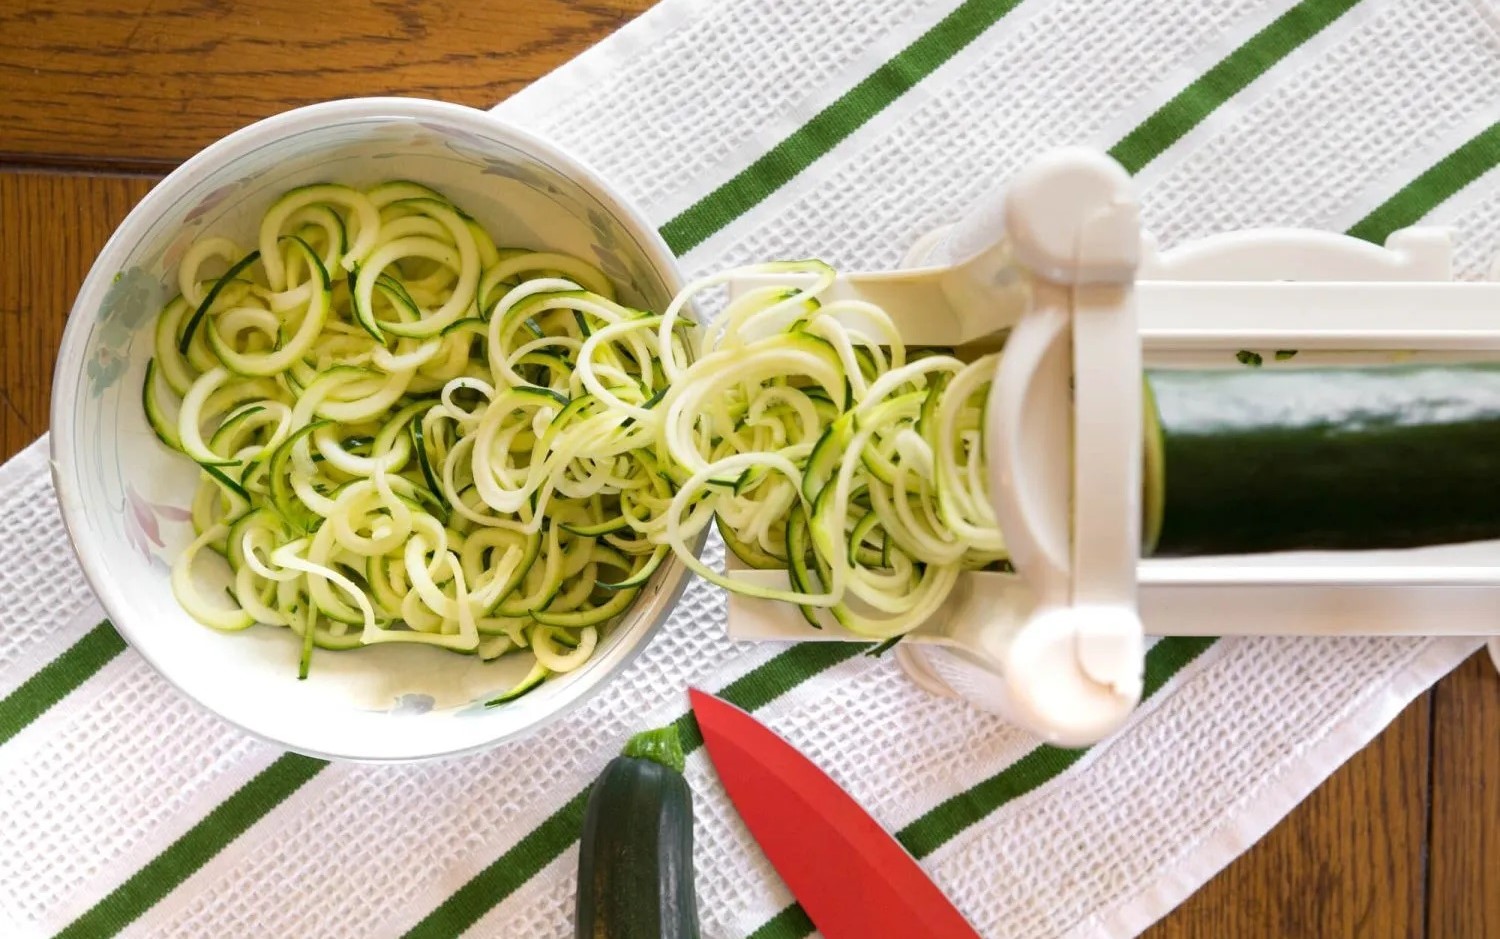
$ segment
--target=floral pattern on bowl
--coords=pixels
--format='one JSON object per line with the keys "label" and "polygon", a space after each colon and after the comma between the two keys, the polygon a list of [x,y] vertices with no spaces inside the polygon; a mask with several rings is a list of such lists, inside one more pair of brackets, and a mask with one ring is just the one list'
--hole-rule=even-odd
{"label": "floral pattern on bowl", "polygon": [[125,521],[127,539],[137,550],[142,557],[164,572],[170,572],[170,562],[158,553],[167,546],[163,536],[163,522],[186,523],[192,518],[190,509],[164,503],[151,501],[140,495],[130,483],[126,483],[124,501],[120,509]]}

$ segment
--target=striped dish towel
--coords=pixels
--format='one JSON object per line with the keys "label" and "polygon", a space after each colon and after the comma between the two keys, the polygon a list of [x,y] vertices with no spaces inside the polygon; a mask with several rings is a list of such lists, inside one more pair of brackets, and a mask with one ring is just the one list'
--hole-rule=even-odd
{"label": "striped dish towel", "polygon": [[[417,766],[334,765],[277,751],[194,709],[124,646],[87,591],[66,547],[39,445],[0,471],[0,936],[422,937],[571,935],[576,838],[586,786],[632,731],[680,719],[689,683],[716,690],[756,713],[824,766],[904,842],[985,936],[1124,936],[1143,930],[1247,847],[1429,685],[1480,645],[1475,640],[1162,640],[1148,654],[1148,699],[1124,732],[1090,751],[1056,751],[958,702],[933,698],[911,686],[887,658],[871,659],[854,645],[746,646],[723,638],[723,596],[696,583],[649,650],[605,693],[538,736],[486,755]],[[653,217],[691,275],[746,261],[817,255],[841,267],[893,267],[918,235],[956,218],[974,198],[1044,148],[1073,143],[1105,148],[1139,177],[1147,225],[1164,246],[1231,228],[1291,224],[1343,230],[1374,240],[1419,220],[1456,227],[1461,275],[1481,277],[1500,241],[1500,54],[1494,9],[1480,0],[1213,0],[1194,4],[1021,0],[821,0],[805,4],[669,0],[497,110],[593,163]],[[706,937],[805,937],[812,929],[738,822],[698,747],[687,767],[697,804],[698,887]]]}

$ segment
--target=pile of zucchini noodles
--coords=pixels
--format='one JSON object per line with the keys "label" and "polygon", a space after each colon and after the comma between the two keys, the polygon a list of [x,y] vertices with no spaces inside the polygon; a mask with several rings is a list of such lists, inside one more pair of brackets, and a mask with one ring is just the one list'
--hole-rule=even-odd
{"label": "pile of zucchini noodles", "polygon": [[[592,344],[589,380],[618,401],[642,404],[662,394],[665,377],[641,332],[618,333],[619,324],[659,320],[614,302],[612,286],[599,270],[571,256],[498,247],[480,225],[444,196],[414,183],[395,181],[360,190],[327,183],[288,191],[263,214],[255,251],[216,236],[195,242],[180,263],[179,295],[161,311],[143,390],[144,407],[155,434],[203,468],[191,515],[198,536],[173,563],[172,585],[180,605],[203,624],[226,631],[261,623],[288,627],[302,638],[299,675],[306,677],[313,648],[342,649],[384,642],[422,643],[491,659],[517,649],[529,649],[536,664],[505,700],[589,660],[606,625],[625,611],[670,549],[651,537],[673,495],[650,452],[650,431],[590,393],[574,364],[586,338],[615,334]],[[232,571],[231,607],[202,595],[192,569],[205,547],[223,555]],[[689,348],[676,332],[666,340],[679,362]]]}
{"label": "pile of zucchini noodles", "polygon": [[[866,639],[893,640],[919,625],[941,606],[963,571],[1000,565],[1007,556],[986,489],[982,447],[984,407],[999,352],[968,361],[927,349],[909,355],[889,316],[880,307],[861,301],[820,302],[836,273],[820,261],[765,264],[716,275],[687,286],[657,325],[657,353],[671,389],[651,413],[596,390],[612,406],[658,428],[660,461],[673,477],[675,493],[665,516],[665,540],[686,566],[713,583],[744,594],[797,604],[810,624],[823,629],[830,619]],[[702,342],[699,359],[683,362],[670,342],[683,308],[697,292],[747,273],[798,274],[805,284],[796,288],[760,287],[732,300]],[[788,570],[789,589],[777,589],[713,570],[693,555],[687,544],[712,516],[729,550],[747,567]]]}
{"label": "pile of zucchini noodles", "polygon": [[[535,661],[527,677],[491,703],[501,703],[584,663],[670,552],[713,584],[797,605],[815,626],[832,620],[865,637],[889,639],[912,629],[941,605],[961,571],[1000,561],[1005,551],[984,491],[980,435],[993,355],[968,363],[944,354],[908,355],[888,316],[868,303],[819,303],[834,273],[818,261],[760,265],[749,270],[801,275],[803,286],[754,290],[732,301],[693,355],[684,311],[695,296],[745,271],[728,272],[690,284],[661,315],[624,307],[601,271],[572,255],[499,247],[482,227],[444,195],[414,183],[394,180],[362,190],[326,183],[291,190],[266,210],[253,251],[218,236],[195,241],[179,265],[179,295],[160,312],[142,400],[156,436],[202,468],[191,514],[197,536],[172,565],[173,591],[186,612],[216,630],[283,625],[301,637],[299,676],[307,676],[313,649],[347,649],[384,642],[422,643],[489,659],[526,649]],[[789,589],[767,588],[708,568],[689,547],[713,518],[733,554],[748,566],[788,570]],[[192,571],[206,548],[223,556],[233,574],[228,605],[204,596]]]}

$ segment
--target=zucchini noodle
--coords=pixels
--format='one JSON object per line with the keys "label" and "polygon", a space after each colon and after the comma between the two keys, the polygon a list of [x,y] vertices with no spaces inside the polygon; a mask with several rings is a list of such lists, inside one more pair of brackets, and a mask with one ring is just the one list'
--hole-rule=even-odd
{"label": "zucchini noodle", "polygon": [[[314,648],[340,650],[393,641],[422,644],[490,659],[521,652],[535,660],[525,680],[494,700],[499,704],[585,663],[670,551],[656,539],[673,494],[659,470],[651,431],[589,392],[597,387],[615,401],[646,407],[666,392],[653,331],[662,318],[620,305],[605,274],[574,256],[501,246],[451,199],[416,183],[393,180],[364,190],[323,183],[286,192],[262,217],[253,251],[222,237],[203,238],[188,249],[178,271],[179,294],[160,312],[142,393],[148,421],[161,441],[201,467],[191,517],[197,537],[174,562],[171,585],[183,609],[207,627],[236,631],[257,623],[288,628],[298,637],[299,677],[307,677]],[[227,604],[196,585],[193,568],[210,550],[224,557],[231,574]],[[678,328],[665,340],[677,363],[689,360],[689,348]],[[586,378],[578,367],[581,350],[598,333]]]}
{"label": "zucchini noodle", "polygon": [[[676,491],[664,514],[652,518],[651,534],[704,579],[742,594],[797,604],[811,625],[821,628],[834,622],[867,639],[893,640],[920,624],[942,605],[963,571],[1001,565],[1007,554],[984,485],[982,444],[985,404],[998,353],[968,361],[931,351],[910,356],[888,315],[871,304],[854,301],[819,302],[835,276],[826,264],[812,261],[759,265],[714,275],[687,286],[658,323],[656,357],[673,380],[665,396],[642,421],[655,431],[659,461]],[[732,300],[710,332],[696,361],[686,364],[672,338],[677,316],[694,295],[741,275],[770,273],[812,275],[808,287],[761,287]],[[687,545],[712,517],[732,554],[746,567],[788,570],[789,589],[774,589],[714,570],[697,558]],[[590,383],[590,346],[584,344],[578,374]],[[623,412],[642,415],[631,401]]]}

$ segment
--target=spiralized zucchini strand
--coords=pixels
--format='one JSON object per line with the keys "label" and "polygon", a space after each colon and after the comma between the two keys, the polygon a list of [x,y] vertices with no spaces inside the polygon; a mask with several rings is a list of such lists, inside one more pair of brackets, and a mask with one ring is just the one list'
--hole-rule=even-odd
{"label": "spiralized zucchini strand", "polygon": [[[712,582],[743,594],[798,604],[814,626],[835,622],[872,640],[901,636],[932,615],[952,590],[960,572],[1001,563],[1007,554],[984,487],[982,436],[985,404],[998,353],[967,362],[929,349],[911,357],[887,313],[871,304],[851,301],[822,302],[834,273],[819,261],[759,265],[728,271],[695,282],[672,303],[657,331],[656,356],[671,379],[670,389],[648,414],[633,407],[620,408],[654,429],[662,468],[677,489],[653,538],[668,544],[685,565]],[[692,364],[684,363],[671,339],[674,322],[695,294],[742,275],[799,274],[807,286],[753,289],[728,304]],[[731,551],[747,567],[789,570],[790,590],[776,590],[710,568],[692,555],[689,544],[713,517]]]}

